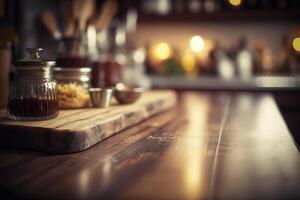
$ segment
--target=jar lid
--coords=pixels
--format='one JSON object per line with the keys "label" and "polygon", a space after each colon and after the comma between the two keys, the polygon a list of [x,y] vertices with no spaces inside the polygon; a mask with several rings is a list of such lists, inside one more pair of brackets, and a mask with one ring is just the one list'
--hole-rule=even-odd
{"label": "jar lid", "polygon": [[14,65],[17,67],[27,66],[38,67],[50,67],[54,65],[55,65],[55,61],[51,60],[46,60],[41,57],[42,51],[45,49],[41,48],[27,48],[26,50],[28,55],[24,57],[24,58],[14,62]]}
{"label": "jar lid", "polygon": [[53,71],[56,72],[66,72],[66,73],[70,72],[70,73],[74,72],[77,73],[75,72],[82,73],[90,73],[92,71],[91,68],[87,67],[75,68],[66,68],[57,67],[53,68]]}
{"label": "jar lid", "polygon": [[91,68],[62,68],[54,67],[53,70],[54,79],[55,79],[59,82],[81,82],[81,83],[85,82],[89,82],[91,79]]}

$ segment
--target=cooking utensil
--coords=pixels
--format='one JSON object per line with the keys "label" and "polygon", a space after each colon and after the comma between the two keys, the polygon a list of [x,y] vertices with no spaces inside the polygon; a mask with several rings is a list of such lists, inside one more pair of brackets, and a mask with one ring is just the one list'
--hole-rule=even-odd
{"label": "cooking utensil", "polygon": [[66,0],[61,0],[60,2],[60,6],[61,12],[65,22],[65,27],[64,36],[66,37],[70,37],[74,36],[75,30],[75,26],[74,11],[73,6],[74,8],[74,1]]}
{"label": "cooking utensil", "polygon": [[94,11],[95,5],[95,1],[93,0],[76,0],[74,4],[74,16],[78,23],[78,28],[77,26],[79,33],[85,32],[83,31],[86,29],[86,25],[88,20],[92,15]]}
{"label": "cooking utensil", "polygon": [[101,10],[100,14],[96,20],[96,24],[95,25],[97,30],[104,30],[108,26],[111,21],[113,17],[117,12],[118,8],[118,5],[116,1],[114,0],[109,0],[107,1],[106,1]]}
{"label": "cooking utensil", "polygon": [[42,21],[45,26],[49,31],[52,35],[55,40],[58,40],[62,38],[62,35],[57,25],[56,18],[54,14],[54,13],[49,10],[47,10],[42,14],[41,19]]}
{"label": "cooking utensil", "polygon": [[91,88],[90,87],[89,91],[91,99],[94,108],[95,107],[99,107],[106,108],[110,106],[111,99],[113,94],[113,90],[111,89],[92,88]]}

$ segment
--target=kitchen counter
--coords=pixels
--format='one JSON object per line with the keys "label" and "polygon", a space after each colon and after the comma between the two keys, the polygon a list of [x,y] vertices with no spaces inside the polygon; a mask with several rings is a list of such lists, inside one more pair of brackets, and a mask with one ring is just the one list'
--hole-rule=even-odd
{"label": "kitchen counter", "polygon": [[297,147],[278,109],[272,96],[268,94],[212,92],[184,92],[179,95],[179,107],[175,109],[162,113],[107,139],[87,150],[78,153],[54,155],[28,151],[0,148],[0,191],[2,196],[16,197],[62,199],[105,199],[109,198],[124,199],[128,198],[141,199],[287,199],[300,197],[300,159]]}
{"label": "kitchen counter", "polygon": [[152,87],[157,88],[170,88],[182,90],[188,89],[199,90],[219,90],[242,91],[300,91],[300,76],[258,76],[252,77],[248,79],[235,78],[231,79],[223,79],[218,77],[212,76],[189,77],[179,76],[150,76]]}

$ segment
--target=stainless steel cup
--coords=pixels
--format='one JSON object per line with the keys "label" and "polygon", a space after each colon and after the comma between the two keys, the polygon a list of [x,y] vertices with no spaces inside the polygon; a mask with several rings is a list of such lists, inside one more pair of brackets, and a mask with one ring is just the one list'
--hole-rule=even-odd
{"label": "stainless steel cup", "polygon": [[94,88],[90,88],[89,90],[90,96],[93,106],[94,107],[99,107],[106,108],[110,106],[111,99],[113,94],[113,90],[111,89]]}

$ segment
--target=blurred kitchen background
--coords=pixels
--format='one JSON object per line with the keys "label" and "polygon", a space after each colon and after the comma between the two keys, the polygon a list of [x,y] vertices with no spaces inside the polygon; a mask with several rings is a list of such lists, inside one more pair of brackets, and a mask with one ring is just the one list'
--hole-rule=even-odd
{"label": "blurred kitchen background", "polygon": [[[88,67],[92,69],[90,84],[95,87],[109,87],[121,82],[130,85],[137,85],[149,88],[170,88],[180,90],[253,91],[266,91],[274,94],[291,130],[295,132],[299,131],[297,122],[300,118],[300,75],[300,0],[294,0],[139,0],[16,0],[0,0],[1,4],[0,12],[1,24],[0,38],[1,46],[1,75],[10,72],[10,77],[14,77],[10,60],[24,57],[26,47],[41,47],[47,50],[45,57],[56,60],[59,67]],[[1,90],[8,88],[7,78],[1,78]]]}
{"label": "blurred kitchen background", "polygon": [[[12,46],[15,59],[24,56],[26,47],[44,47],[47,51],[47,57],[54,59],[66,53],[62,46],[68,43],[64,38],[80,36],[79,44],[82,48],[78,54],[91,60],[102,59],[113,51],[122,67],[122,75],[123,81],[130,81],[149,87],[150,85],[161,88],[168,87],[179,89],[233,89],[255,89],[263,87],[269,88],[298,86],[297,75],[300,71],[299,63],[300,39],[300,2],[296,0],[150,0],[94,1],[91,6],[87,5],[90,0],[84,1],[76,7],[73,0],[2,0],[2,24],[9,28],[6,34],[15,33],[10,45],[3,40],[4,46]],[[141,76],[131,77],[134,70],[145,70],[147,78],[135,81]],[[72,33],[77,21],[82,24],[79,33]],[[139,69],[125,70],[126,67],[145,69]]]}

